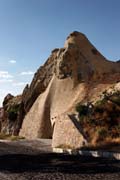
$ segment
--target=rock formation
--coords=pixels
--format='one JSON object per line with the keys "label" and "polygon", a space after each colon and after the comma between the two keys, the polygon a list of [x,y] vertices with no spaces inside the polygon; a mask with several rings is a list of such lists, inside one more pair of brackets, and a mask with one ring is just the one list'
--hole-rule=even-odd
{"label": "rock formation", "polygon": [[[76,122],[74,115],[72,119],[72,116],[75,112],[75,107],[78,102],[82,102],[83,103],[91,101],[94,102],[105,89],[108,89],[116,83],[120,81],[120,65],[117,63],[108,61],[105,57],[103,57],[100,53],[89,41],[83,33],[73,32],[68,37],[65,43],[64,48],[54,50],[49,58],[43,67],[41,67],[35,75],[33,81],[28,89],[25,94],[27,96],[26,107],[29,111],[26,115],[20,133],[20,135],[24,136],[28,138],[48,138],[53,137],[53,147],[64,146],[68,146],[77,148],[82,145],[87,143],[87,139],[82,132],[75,122]],[[33,100],[35,101],[33,104]]]}
{"label": "rock formation", "polygon": [[0,120],[1,128],[0,126],[1,133],[3,133],[13,135],[18,135],[19,133],[24,115],[22,109],[22,100],[21,96],[17,96],[15,97],[10,94],[8,94],[4,99],[3,104],[3,108],[0,109]]}
{"label": "rock formation", "polygon": [[[69,35],[65,43],[64,48],[56,49],[53,50],[50,56],[44,65],[38,69],[29,87],[28,84],[24,90],[21,98],[22,108],[22,116],[19,121],[22,126],[20,130],[20,136],[23,136],[27,138],[53,138],[53,147],[65,147],[78,148],[88,143],[89,140],[78,123],[77,119],[78,119],[75,108],[77,103],[81,103],[96,102],[103,91],[108,90],[115,85],[120,82],[120,62],[113,62],[109,61],[92,45],[84,34],[75,31]],[[23,120],[24,113],[25,115]]]}

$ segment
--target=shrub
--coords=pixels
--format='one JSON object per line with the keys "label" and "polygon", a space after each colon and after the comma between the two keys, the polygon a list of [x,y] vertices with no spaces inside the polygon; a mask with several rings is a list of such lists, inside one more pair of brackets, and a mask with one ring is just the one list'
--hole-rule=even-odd
{"label": "shrub", "polygon": [[81,116],[86,116],[88,113],[88,107],[86,105],[82,105],[79,103],[78,105],[77,103],[76,110],[79,114]]}
{"label": "shrub", "polygon": [[84,117],[86,116],[82,115],[79,115],[79,120],[77,121],[82,122],[83,125],[84,122]]}
{"label": "shrub", "polygon": [[19,107],[18,105],[14,106],[13,106],[8,109],[8,116],[9,120],[14,121],[17,119],[17,118]]}
{"label": "shrub", "polygon": [[95,112],[99,113],[103,113],[104,111],[105,110],[101,107],[97,106],[95,108]]}
{"label": "shrub", "polygon": [[106,99],[103,98],[103,99],[96,101],[95,106],[101,106],[105,104],[106,103]]}
{"label": "shrub", "polygon": [[120,96],[112,96],[111,99],[112,102],[120,106]]}
{"label": "shrub", "polygon": [[112,139],[119,139],[119,143],[120,141],[120,91],[109,92],[105,91],[104,91],[100,97],[101,98],[92,105],[89,103],[82,105],[84,104],[78,103],[76,106],[76,110],[79,114],[79,120],[80,124],[83,129],[83,131],[88,138],[89,138],[90,142],[94,142],[99,145],[102,143],[106,143],[109,138]]}
{"label": "shrub", "polygon": [[98,129],[97,133],[99,138],[102,139],[106,138],[108,131],[107,132],[106,128],[102,127]]}
{"label": "shrub", "polygon": [[95,120],[95,119],[88,118],[87,121],[89,124],[89,125],[96,126],[97,124]]}
{"label": "shrub", "polygon": [[112,128],[112,132],[111,135],[112,133],[112,138],[115,138],[120,137],[120,125],[117,126],[117,125]]}

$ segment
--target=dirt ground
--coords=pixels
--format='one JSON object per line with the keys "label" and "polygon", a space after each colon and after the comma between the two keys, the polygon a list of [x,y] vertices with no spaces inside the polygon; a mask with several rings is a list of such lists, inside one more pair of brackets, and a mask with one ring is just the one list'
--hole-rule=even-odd
{"label": "dirt ground", "polygon": [[71,155],[61,154],[57,154],[52,152],[51,144],[51,140],[33,140],[35,141],[21,140],[23,141],[13,142],[0,142],[0,180],[89,180],[102,180],[119,180],[120,178],[120,161],[112,160],[104,158],[99,158],[87,157]]}
{"label": "dirt ground", "polygon": [[12,141],[4,140],[0,140],[0,155],[7,154],[39,154],[40,152],[49,153],[47,152],[52,152],[52,148],[51,146],[52,140],[50,139],[38,139],[34,140],[26,140]]}

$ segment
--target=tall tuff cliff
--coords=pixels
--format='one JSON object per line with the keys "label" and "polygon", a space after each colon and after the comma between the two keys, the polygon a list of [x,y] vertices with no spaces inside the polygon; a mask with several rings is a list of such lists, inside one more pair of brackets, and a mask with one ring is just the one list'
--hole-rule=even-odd
{"label": "tall tuff cliff", "polygon": [[79,125],[76,120],[77,118],[75,108],[77,103],[86,103],[90,102],[95,103],[99,98],[99,97],[104,90],[107,90],[114,86],[120,82],[120,62],[112,62],[108,61],[105,57],[101,55],[99,51],[92,45],[84,34],[77,32],[72,32],[68,37],[63,48],[53,50],[52,53],[44,65],[38,69],[30,85],[31,86],[26,86],[23,92],[21,101],[23,109],[22,111],[25,116],[23,120],[21,117],[22,126],[20,131],[20,135],[29,138],[53,138],[53,147],[63,146],[64,145],[77,148],[83,145],[88,143],[88,139]]}
{"label": "tall tuff cliff", "polygon": [[26,88],[23,94],[24,96],[24,103],[26,111],[30,110],[25,116],[21,130],[19,134],[28,138],[48,138],[53,137],[53,147],[65,145],[72,146],[77,148],[88,142],[87,138],[83,133],[81,128],[76,125],[74,116],[70,116],[75,113],[75,107],[78,102],[84,103],[93,101],[92,102],[96,101],[99,96],[105,89],[109,89],[113,85],[114,85],[120,81],[120,63],[111,62],[101,55],[99,51],[91,44],[84,34],[77,32],[72,32],[68,37],[65,43],[64,48],[58,49],[53,50],[51,55],[43,67],[40,68],[36,74],[29,88]]}

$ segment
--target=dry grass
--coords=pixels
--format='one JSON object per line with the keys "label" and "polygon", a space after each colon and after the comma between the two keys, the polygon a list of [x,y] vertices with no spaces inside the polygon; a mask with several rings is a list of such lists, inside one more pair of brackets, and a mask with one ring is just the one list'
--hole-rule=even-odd
{"label": "dry grass", "polygon": [[24,139],[24,137],[17,136],[6,134],[0,133],[0,139],[3,140],[17,141],[18,140]]}
{"label": "dry grass", "polygon": [[86,146],[82,147],[83,150],[100,150],[115,151],[120,151],[120,138],[116,139],[108,139],[110,140],[107,139],[106,141],[100,142],[96,144],[96,143],[93,144],[91,143]]}
{"label": "dry grass", "polygon": [[56,148],[69,149],[74,149],[76,148],[68,144],[62,144],[56,147]]}
{"label": "dry grass", "polygon": [[116,144],[120,145],[120,92],[118,91],[113,94],[107,94],[107,92],[104,92],[103,95],[103,99],[101,99],[94,104],[90,109],[89,104],[87,105],[79,104],[76,106],[76,110],[79,114],[79,120],[78,120],[84,132],[88,138],[91,145],[96,147],[100,145],[109,145]]}

